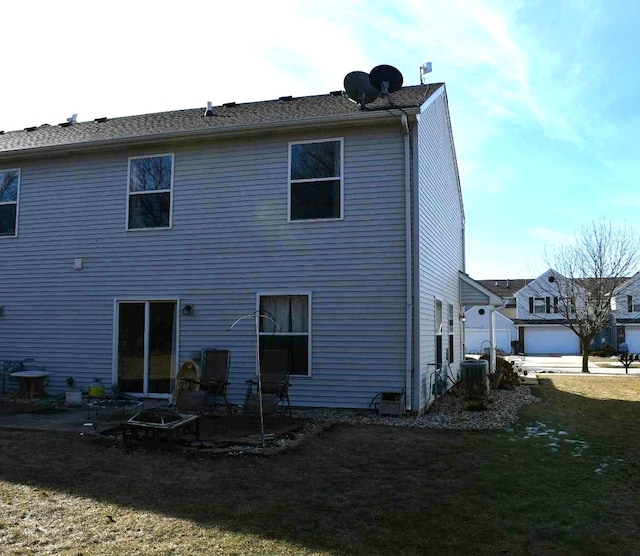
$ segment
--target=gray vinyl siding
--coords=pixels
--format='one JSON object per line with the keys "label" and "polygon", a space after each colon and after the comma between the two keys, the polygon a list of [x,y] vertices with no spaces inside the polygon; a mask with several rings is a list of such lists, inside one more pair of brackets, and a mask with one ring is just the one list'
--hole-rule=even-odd
{"label": "gray vinyl siding", "polygon": [[[85,390],[93,379],[100,378],[110,385],[114,378],[114,299],[176,299],[194,306],[193,316],[179,316],[179,365],[195,351],[213,347],[231,350],[230,401],[240,403],[244,400],[245,380],[255,376],[254,326],[251,320],[244,321],[230,332],[226,330],[236,318],[254,311],[258,292],[310,292],[312,301],[312,376],[292,378],[292,405],[366,408],[378,392],[405,388],[406,305],[403,142],[399,124],[346,132],[336,129],[306,134],[275,135],[259,139],[165,145],[149,150],[131,149],[11,163],[22,171],[18,238],[0,240],[0,304],[5,308],[0,323],[0,360],[29,357],[52,372],[50,391],[61,392],[69,375]],[[287,223],[288,141],[344,137],[344,220]],[[126,231],[128,157],[158,153],[175,154],[172,218],[172,230]],[[73,270],[75,258],[83,258],[84,269]]]}
{"label": "gray vinyl siding", "polygon": [[460,289],[461,287],[461,297],[465,300],[466,304],[470,306],[481,305],[487,305],[490,301],[489,296],[483,293],[465,282],[461,280]]}
{"label": "gray vinyl siding", "polygon": [[[418,259],[415,263],[417,276],[416,288],[418,301],[415,313],[417,321],[417,352],[414,356],[418,370],[414,375],[414,404],[417,409],[425,408],[431,398],[430,387],[436,360],[435,347],[435,299],[443,301],[443,348],[448,348],[447,304],[453,304],[454,361],[451,367],[451,375],[456,376],[462,356],[462,335],[460,313],[459,271],[463,269],[464,260],[463,231],[464,224],[455,154],[451,136],[446,93],[439,94],[434,94],[433,100],[422,109],[418,125],[418,152],[417,156],[418,188],[415,196],[417,211],[417,228],[414,232],[418,239]],[[443,352],[443,362],[446,368],[446,357]]]}

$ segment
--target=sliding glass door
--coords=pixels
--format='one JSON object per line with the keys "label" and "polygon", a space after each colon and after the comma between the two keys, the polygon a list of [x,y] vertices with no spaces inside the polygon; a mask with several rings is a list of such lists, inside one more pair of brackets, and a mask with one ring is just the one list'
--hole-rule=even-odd
{"label": "sliding glass door", "polygon": [[122,391],[133,394],[162,396],[171,394],[176,372],[177,314],[177,301],[118,301],[117,306],[117,379]]}

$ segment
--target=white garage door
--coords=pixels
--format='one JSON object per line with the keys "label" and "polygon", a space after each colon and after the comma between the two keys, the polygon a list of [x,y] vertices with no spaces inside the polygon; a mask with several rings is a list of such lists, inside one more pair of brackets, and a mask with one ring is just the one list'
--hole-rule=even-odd
{"label": "white garage door", "polygon": [[630,353],[640,353],[640,328],[631,328],[627,326],[625,329],[625,340],[628,345]]}
{"label": "white garage door", "polygon": [[560,326],[542,326],[538,327],[527,327],[524,334],[525,354],[580,354],[580,345],[578,336],[568,328]]}
{"label": "white garage door", "polygon": [[[482,350],[491,346],[489,341],[490,335],[489,330],[485,329],[481,329],[467,328],[465,331],[465,349],[467,353],[482,353]],[[508,354],[511,353],[511,331],[496,329],[495,333],[496,337],[496,347]]]}

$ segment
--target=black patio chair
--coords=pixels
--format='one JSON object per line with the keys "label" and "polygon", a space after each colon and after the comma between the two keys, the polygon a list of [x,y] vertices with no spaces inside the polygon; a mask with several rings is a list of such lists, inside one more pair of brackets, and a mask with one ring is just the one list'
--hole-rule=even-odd
{"label": "black patio chair", "polygon": [[[290,352],[286,350],[263,350],[260,359],[260,379],[263,407],[263,412],[268,414],[276,411],[278,407],[283,411],[285,401],[287,405],[289,416],[292,417],[289,395]],[[259,382],[255,379],[246,380],[248,387],[246,405],[254,405],[256,398],[259,393]]]}
{"label": "black patio chair", "polygon": [[209,349],[202,350],[201,369],[201,374],[199,384],[199,391],[206,391],[206,399],[205,406],[210,398],[223,398],[225,402],[229,415],[233,414],[231,405],[227,398],[227,391],[230,362],[230,354],[229,350]]}

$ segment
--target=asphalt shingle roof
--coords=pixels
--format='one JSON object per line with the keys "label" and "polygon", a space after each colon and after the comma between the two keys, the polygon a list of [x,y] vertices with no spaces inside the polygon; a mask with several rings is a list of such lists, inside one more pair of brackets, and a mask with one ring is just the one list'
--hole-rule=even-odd
{"label": "asphalt shingle roof", "polygon": [[361,111],[359,105],[344,97],[339,92],[307,97],[286,97],[276,100],[235,104],[231,103],[213,107],[214,116],[204,117],[205,107],[198,108],[82,122],[69,125],[45,125],[0,134],[0,155],[18,155],[30,150],[52,147],[77,146],[105,143],[128,139],[157,138],[167,135],[195,134],[255,126],[262,126],[287,122],[322,120],[328,118],[362,114],[372,111],[382,111],[392,108],[417,108],[443,84],[430,84],[405,87],[385,98],[381,97],[367,106],[368,111]]}
{"label": "asphalt shingle roof", "polygon": [[[515,293],[535,280],[537,278],[531,278],[527,279],[498,279],[476,280],[481,284],[495,293],[503,297],[514,297]],[[606,291],[612,291],[615,286],[629,279],[627,278],[620,278],[614,279],[605,277],[600,279],[590,278],[581,279],[581,285],[589,287],[596,288],[600,283],[604,284]]]}
{"label": "asphalt shingle roof", "polygon": [[484,280],[476,280],[481,284],[498,295],[504,297],[513,297],[517,291],[533,281],[535,279],[486,279]]}

